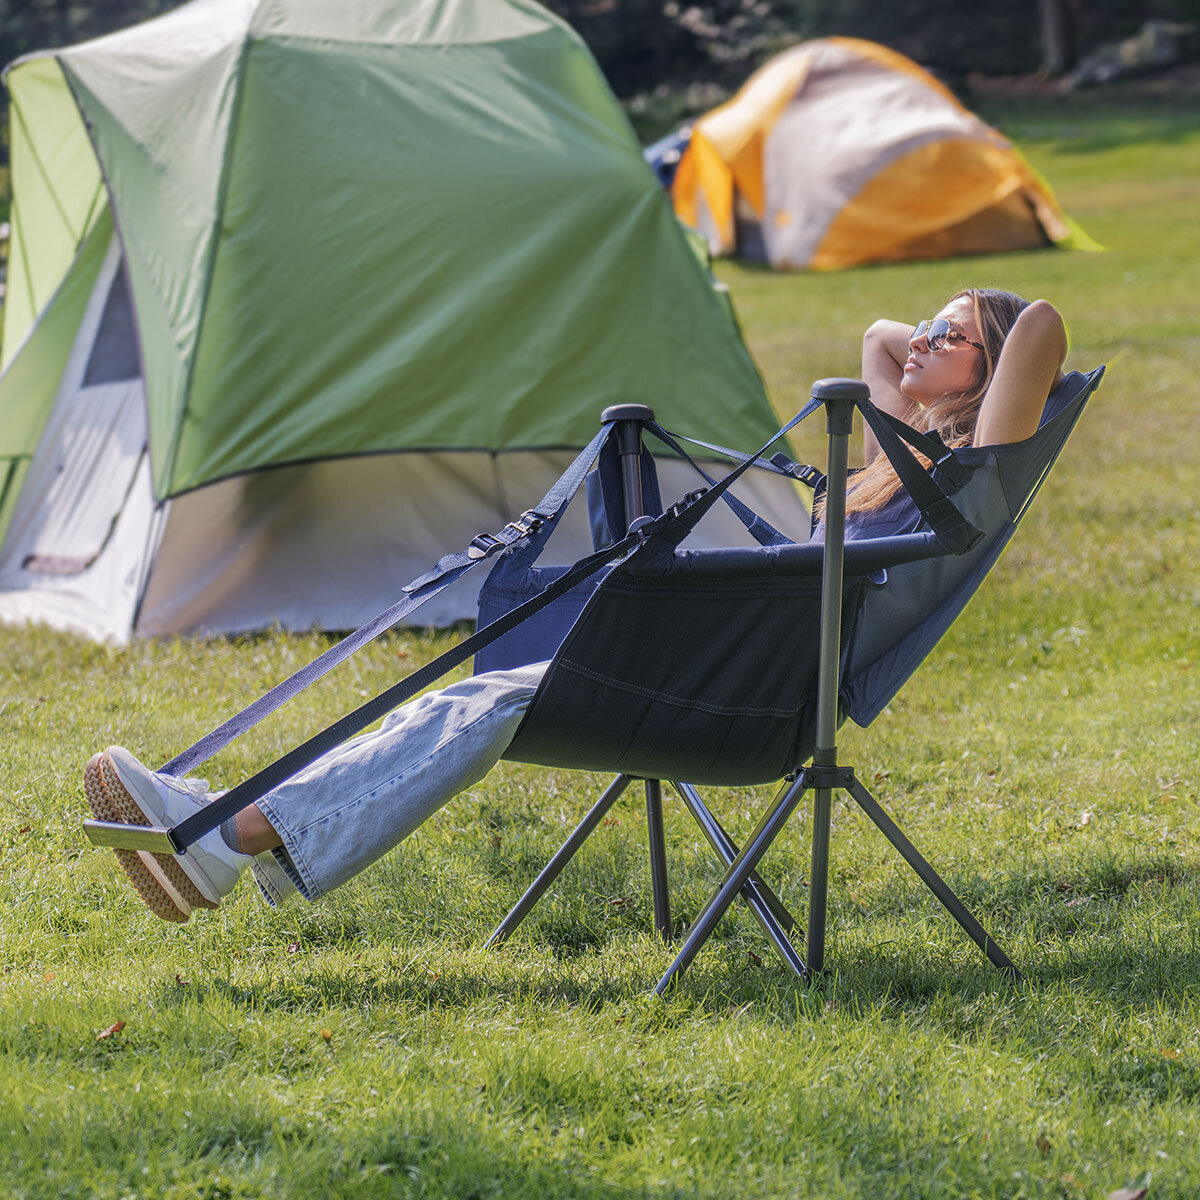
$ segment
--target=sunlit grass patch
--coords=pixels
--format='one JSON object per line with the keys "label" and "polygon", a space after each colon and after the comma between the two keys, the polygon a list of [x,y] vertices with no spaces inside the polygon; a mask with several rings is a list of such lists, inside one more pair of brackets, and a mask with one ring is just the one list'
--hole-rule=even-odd
{"label": "sunlit grass patch", "polygon": [[[594,798],[600,779],[505,764],[373,868],[318,904],[267,909],[249,886],[181,929],[154,922],[104,853],[84,848],[80,767],[93,750],[116,740],[160,762],[329,644],[324,634],[146,642],[115,650],[42,630],[0,628],[0,1177],[17,1197],[506,1196],[1097,1197],[1149,1177],[1152,1200],[1200,1194],[1200,765],[1200,465],[1200,332],[1193,293],[1200,248],[1200,117],[1173,109],[1099,113],[1024,105],[1000,116],[1067,207],[1109,251],[1093,255],[1051,251],[803,276],[721,265],[780,413],[794,411],[818,376],[856,373],[860,332],[874,316],[925,317],[962,284],[992,283],[1056,301],[1071,326],[1073,368],[1110,363],[1109,374],[1022,530],[964,616],[870,731],[844,730],[841,753],[1024,970],[1023,983],[1006,983],[983,960],[852,803],[834,804],[828,978],[805,989],[780,968],[751,918],[736,907],[670,998],[646,996],[671,956],[652,934],[644,807],[632,791],[507,945],[484,953],[486,937]],[[390,635],[211,763],[213,783],[227,785],[454,642],[454,632]],[[668,798],[666,817],[675,923],[681,931],[715,883],[716,866],[687,816]],[[802,810],[761,871],[801,918],[808,884],[808,815]],[[771,788],[714,793],[713,806],[736,836],[751,828]],[[806,434],[799,448],[819,459],[820,436]]]}

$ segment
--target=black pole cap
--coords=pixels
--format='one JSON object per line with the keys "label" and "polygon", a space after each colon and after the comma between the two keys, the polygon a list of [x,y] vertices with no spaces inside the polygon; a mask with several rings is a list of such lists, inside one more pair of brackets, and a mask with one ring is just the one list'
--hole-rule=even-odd
{"label": "black pole cap", "polygon": [[868,400],[870,396],[870,389],[864,381],[845,377],[832,377],[816,381],[813,385],[811,393],[813,398],[824,402],[833,401],[844,401],[855,402]]}
{"label": "black pole cap", "polygon": [[655,419],[653,409],[648,406],[639,404],[621,404],[608,407],[601,413],[601,423],[613,421],[630,420],[649,422]]}

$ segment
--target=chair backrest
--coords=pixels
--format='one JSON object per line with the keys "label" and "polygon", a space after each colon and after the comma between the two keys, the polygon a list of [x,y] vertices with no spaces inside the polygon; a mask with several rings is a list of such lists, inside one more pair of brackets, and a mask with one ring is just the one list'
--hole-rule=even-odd
{"label": "chair backrest", "polygon": [[[565,636],[505,757],[519,761],[711,784],[748,784],[772,781],[801,765],[811,754],[815,720],[822,557],[821,545],[687,552],[649,543],[607,574]],[[1007,543],[1102,375],[1102,368],[1088,375],[1071,374],[1049,398],[1038,433],[1020,444],[957,451],[970,474],[952,495],[957,508],[984,536],[970,551],[956,555],[933,553],[889,567],[882,587],[872,548],[904,542],[903,538],[857,541],[849,548],[843,596],[841,701],[845,713],[862,725],[877,715],[955,619]],[[928,537],[920,528],[910,542]]]}
{"label": "chair backrest", "polygon": [[969,480],[957,491],[946,485],[962,515],[987,536],[963,555],[933,558],[890,568],[884,588],[866,590],[861,600],[855,637],[844,662],[841,694],[845,713],[859,725],[868,725],[895,695],[957,618],[1007,545],[1103,375],[1103,366],[1087,374],[1072,372],[1065,377],[1047,400],[1038,432],[1021,443],[958,450],[955,457],[972,471]]}

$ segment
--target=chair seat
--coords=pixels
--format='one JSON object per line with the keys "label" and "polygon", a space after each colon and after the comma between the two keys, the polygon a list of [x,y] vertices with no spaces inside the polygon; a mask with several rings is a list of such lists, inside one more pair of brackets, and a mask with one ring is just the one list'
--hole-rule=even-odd
{"label": "chair seat", "polygon": [[[819,575],[783,575],[761,569],[733,578],[720,574],[643,572],[636,557],[608,575],[557,652],[505,757],[516,761],[717,785],[744,785],[776,781],[811,756],[815,717],[821,580]],[[866,578],[849,577],[844,592],[847,614],[856,613]],[[845,621],[843,645],[853,632],[853,615]]]}

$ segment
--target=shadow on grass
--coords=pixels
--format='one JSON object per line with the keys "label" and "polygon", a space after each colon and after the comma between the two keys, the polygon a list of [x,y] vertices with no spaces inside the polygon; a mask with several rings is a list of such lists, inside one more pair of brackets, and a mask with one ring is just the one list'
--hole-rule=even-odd
{"label": "shadow on grass", "polygon": [[[1193,865],[1162,855],[1134,861],[1092,860],[1069,872],[1061,862],[1047,861],[1030,870],[948,880],[1016,963],[1024,978],[1017,983],[991,966],[930,893],[901,868],[882,892],[861,902],[833,895],[827,972],[807,982],[794,978],[764,945],[759,930],[746,920],[721,925],[677,986],[664,997],[664,1020],[688,1020],[700,1009],[710,1014],[730,1013],[751,1004],[758,1015],[787,1026],[837,1008],[907,1020],[945,1006],[946,1022],[974,1024],[970,1012],[981,1005],[991,1011],[1056,993],[1165,1010],[1193,1008],[1194,981],[1200,977],[1200,941],[1142,932],[1142,896],[1158,897],[1197,877]],[[390,960],[382,946],[371,962],[334,964],[293,959],[271,979],[240,983],[217,977],[185,987],[159,984],[154,999],[159,1008],[214,1000],[245,1008],[303,1012],[324,1008],[468,1009],[482,1002],[577,1007],[593,1012],[624,1005],[651,991],[682,942],[659,948],[648,941],[644,926],[598,927],[574,916],[549,913],[529,930],[490,954],[471,950],[460,958],[439,950],[440,940]],[[306,949],[345,944],[349,936],[371,945],[377,930],[339,925],[335,937],[307,938]],[[796,929],[792,941],[804,954],[804,929]]]}
{"label": "shadow on grass", "polygon": [[[1121,859],[1105,855],[1080,858],[1063,853],[1047,855],[1040,861],[986,875],[945,870],[939,872],[951,889],[986,926],[990,920],[1000,925],[1043,918],[1061,922],[1060,929],[1095,926],[1095,914],[1129,896],[1190,884],[1200,885],[1200,864],[1178,855],[1157,854],[1144,858]],[[830,892],[830,910],[866,920],[881,917],[905,918],[919,912],[926,897],[932,910],[944,912],[934,897],[896,855],[894,868],[881,888],[848,896],[844,874]]]}
{"label": "shadow on grass", "polygon": [[413,1009],[448,1008],[466,1009],[482,1001],[534,1002],[584,1007],[594,1011],[612,1004],[628,1004],[631,995],[628,980],[545,969],[535,979],[524,973],[504,977],[483,967],[445,968],[441,970],[397,968],[394,972],[345,970],[340,972],[314,970],[265,983],[239,984],[219,977],[184,989],[165,983],[156,988],[155,1003],[165,1009],[177,1004],[220,999],[239,1007],[300,1012],[329,1007],[393,1007]]}

